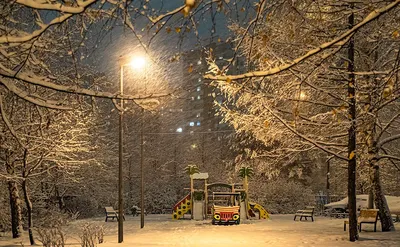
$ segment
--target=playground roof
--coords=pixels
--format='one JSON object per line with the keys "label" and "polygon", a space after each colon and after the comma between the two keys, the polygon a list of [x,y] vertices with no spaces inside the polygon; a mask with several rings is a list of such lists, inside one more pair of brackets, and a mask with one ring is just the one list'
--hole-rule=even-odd
{"label": "playground roof", "polygon": [[229,195],[240,195],[240,193],[236,192],[213,192],[213,195],[217,195],[215,196],[222,195],[220,196]]}
{"label": "playground roof", "polygon": [[209,177],[208,173],[196,173],[192,175],[192,179],[195,179],[193,180],[197,179],[201,180],[202,179],[207,179]]}

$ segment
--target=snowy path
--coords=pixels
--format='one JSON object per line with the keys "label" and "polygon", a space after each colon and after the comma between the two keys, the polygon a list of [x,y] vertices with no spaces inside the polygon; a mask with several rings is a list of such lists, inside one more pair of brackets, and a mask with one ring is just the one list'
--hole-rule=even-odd
{"label": "snowy path", "polygon": [[[104,222],[104,218],[98,218],[89,220],[82,220],[71,223],[66,230],[69,234],[68,242],[68,246],[79,246],[79,240],[72,235],[77,236],[81,225],[88,222],[105,225],[105,242],[98,247],[122,246],[120,247],[131,246],[275,246],[279,247],[284,246],[369,246],[400,246],[400,224],[396,222],[397,232],[391,232],[383,233],[379,231],[375,233],[372,225],[366,225],[364,229],[360,234],[360,241],[353,243],[348,242],[348,232],[343,232],[343,219],[331,219],[323,217],[316,217],[316,222],[293,222],[293,215],[272,215],[272,220],[254,220],[248,221],[236,226],[213,226],[207,221],[192,221],[188,220],[172,221],[169,215],[150,215],[145,218],[145,227],[140,229],[139,217],[134,218],[129,215],[124,225],[124,243],[117,245],[117,222]],[[0,246],[6,246],[1,244],[2,238],[0,238]]]}

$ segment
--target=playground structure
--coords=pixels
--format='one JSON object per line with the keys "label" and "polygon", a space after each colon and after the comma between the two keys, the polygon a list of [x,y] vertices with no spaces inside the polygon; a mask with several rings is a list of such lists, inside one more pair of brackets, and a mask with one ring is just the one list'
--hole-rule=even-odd
{"label": "playground structure", "polygon": [[[208,173],[196,173],[191,176],[191,185],[190,192],[177,203],[174,205],[173,209],[172,218],[176,220],[181,218],[190,211],[192,219],[197,220],[214,219],[213,205],[218,204],[224,204],[227,206],[234,206],[235,204],[232,198],[227,194],[232,193],[239,193],[240,197],[239,203],[240,213],[240,219],[248,219],[255,216],[258,211],[258,219],[269,219],[269,214],[260,204],[253,202],[249,202],[248,197],[248,192],[247,190],[248,186],[245,186],[241,183],[234,183],[230,184],[226,183],[207,183],[208,177]],[[193,187],[196,181],[201,183],[201,189]],[[217,193],[219,196],[215,196]],[[226,195],[224,196],[224,191]]]}

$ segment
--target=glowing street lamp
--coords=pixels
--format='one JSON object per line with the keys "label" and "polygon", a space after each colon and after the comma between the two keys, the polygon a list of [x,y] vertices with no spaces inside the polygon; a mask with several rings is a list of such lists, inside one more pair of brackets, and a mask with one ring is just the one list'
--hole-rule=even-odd
{"label": "glowing street lamp", "polygon": [[307,94],[305,93],[307,92],[301,91],[299,95],[299,98],[302,100],[304,100],[308,98]]}
{"label": "glowing street lamp", "polygon": [[[123,105],[123,100],[120,100],[120,107],[121,109],[119,117],[119,160],[118,193],[118,244],[123,242],[123,205],[123,143],[123,112],[124,114]],[[129,66],[136,70],[140,70],[144,68],[146,64],[146,58],[139,56],[133,57],[120,57],[119,64],[120,62],[120,94],[123,95],[123,90],[124,86],[123,81],[124,66]],[[141,229],[144,225],[144,190],[143,167],[143,128],[141,128],[141,210]],[[143,114],[143,107],[142,112]]]}

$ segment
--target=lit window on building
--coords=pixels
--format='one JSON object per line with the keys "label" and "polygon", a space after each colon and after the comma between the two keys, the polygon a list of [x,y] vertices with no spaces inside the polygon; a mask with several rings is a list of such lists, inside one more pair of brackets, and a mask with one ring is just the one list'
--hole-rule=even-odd
{"label": "lit window on building", "polygon": [[202,61],[200,59],[197,63],[197,65],[201,65],[202,63]]}
{"label": "lit window on building", "polygon": [[199,85],[197,88],[198,93],[201,89],[201,87]]}
{"label": "lit window on building", "polygon": [[196,115],[197,118],[201,116],[200,115],[202,114],[198,113]]}
{"label": "lit window on building", "polygon": [[201,98],[200,94],[199,96],[198,94],[197,99],[200,100]]}
{"label": "lit window on building", "polygon": [[179,127],[179,128],[176,129],[176,132],[180,133],[183,132],[183,129]]}
{"label": "lit window on building", "polygon": [[199,126],[201,125],[200,121],[197,121],[196,125]]}
{"label": "lit window on building", "polygon": [[198,82],[202,82],[202,79],[200,78],[198,78]]}
{"label": "lit window on building", "polygon": [[219,59],[222,60],[223,58],[224,57],[220,56]]}
{"label": "lit window on building", "polygon": [[190,126],[194,126],[196,124],[194,122],[190,122],[189,124]]}

